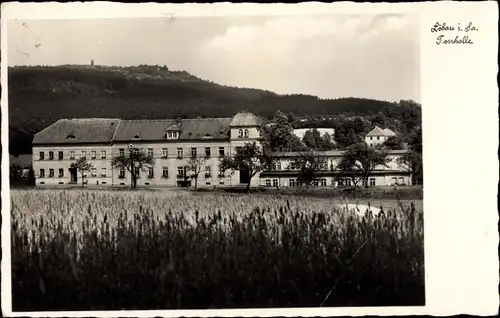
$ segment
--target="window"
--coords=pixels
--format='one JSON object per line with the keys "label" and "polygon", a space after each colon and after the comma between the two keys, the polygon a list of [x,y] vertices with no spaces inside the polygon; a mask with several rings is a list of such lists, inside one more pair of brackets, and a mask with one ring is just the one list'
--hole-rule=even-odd
{"label": "window", "polygon": [[279,183],[278,181],[280,181],[278,179],[274,179],[272,180],[273,184],[273,187],[278,187]]}
{"label": "window", "polygon": [[125,177],[125,170],[124,168],[120,168],[119,173],[119,177],[120,179],[124,179]]}
{"label": "window", "polygon": [[313,185],[317,187],[319,184],[319,180],[316,179],[313,181]]}
{"label": "window", "polygon": [[81,158],[85,159],[86,157],[86,151],[81,151]]}
{"label": "window", "polygon": [[326,178],[321,178],[320,181],[320,186],[324,187],[327,186],[327,182]]}
{"label": "window", "polygon": [[59,151],[58,154],[58,160],[63,160],[63,151]]}
{"label": "window", "polygon": [[399,185],[403,185],[404,183],[404,178],[403,177],[399,177],[398,179],[398,183]]}
{"label": "window", "polygon": [[154,171],[153,167],[149,167],[148,170],[148,178],[154,178]]}
{"label": "window", "polygon": [[163,167],[162,172],[162,177],[164,178],[168,178],[168,167]]}
{"label": "window", "polygon": [[344,184],[344,179],[340,178],[338,181],[338,186],[343,186]]}
{"label": "window", "polygon": [[395,185],[397,183],[397,179],[394,177],[392,178],[391,179],[391,185]]}
{"label": "window", "polygon": [[241,151],[242,147],[243,146],[236,146],[235,149],[237,151]]}
{"label": "window", "polygon": [[205,166],[205,178],[211,178],[211,167],[209,166]]}
{"label": "window", "polygon": [[106,168],[101,168],[101,177],[106,177]]}
{"label": "window", "polygon": [[295,179],[289,179],[289,186],[291,187],[295,187],[296,186]]}
{"label": "window", "polygon": [[40,178],[44,178],[45,176],[45,170],[44,169],[40,169]]}
{"label": "window", "polygon": [[168,158],[168,149],[166,148],[162,148],[162,158]]}
{"label": "window", "polygon": [[265,185],[266,187],[270,187],[271,185],[271,180],[269,179],[265,179]]}
{"label": "window", "polygon": [[177,148],[177,156],[179,159],[183,157],[183,149],[181,148]]}
{"label": "window", "polygon": [[371,186],[375,186],[375,178],[370,178],[369,181],[369,185]]}
{"label": "window", "polygon": [[178,137],[178,132],[176,131],[170,131],[168,132],[167,133],[167,139],[177,139]]}
{"label": "window", "polygon": [[379,138],[381,137],[377,136],[377,140],[381,139]]}
{"label": "window", "polygon": [[91,171],[91,177],[96,177],[97,175],[97,169],[96,168],[92,168]]}
{"label": "window", "polygon": [[193,147],[192,149],[191,147],[191,157],[193,158],[197,157],[197,148]]}
{"label": "window", "polygon": [[103,150],[101,152],[101,159],[106,159],[106,152],[107,151]]}
{"label": "window", "polygon": [[148,148],[148,152],[147,153],[148,157],[154,157],[154,150],[152,148]]}
{"label": "window", "polygon": [[61,169],[59,169],[58,177],[61,178],[64,176],[64,169],[59,168]]}
{"label": "window", "polygon": [[249,138],[249,130],[248,129],[244,129],[244,138]]}
{"label": "window", "polygon": [[54,152],[53,151],[49,151],[49,160],[53,160],[54,158]]}
{"label": "window", "polygon": [[370,140],[373,140],[373,137],[370,137]]}
{"label": "window", "polygon": [[279,161],[277,161],[275,165],[275,170],[277,171],[281,171],[281,162]]}
{"label": "window", "polygon": [[184,168],[182,167],[178,167],[178,176],[179,178],[183,178],[184,176]]}
{"label": "window", "polygon": [[71,160],[75,159],[75,152],[74,151],[70,151],[70,159],[73,159]]}
{"label": "window", "polygon": [[348,178],[344,181],[346,181],[346,186],[351,186],[351,179]]}
{"label": "window", "polygon": [[125,156],[125,149],[124,148],[120,148],[119,151],[119,156],[121,157]]}
{"label": "window", "polygon": [[52,177],[50,178],[54,177],[54,169],[49,169],[49,177]]}
{"label": "window", "polygon": [[39,155],[39,160],[44,160],[44,152],[40,152]]}
{"label": "window", "polygon": [[362,181],[362,186],[366,187],[367,183],[367,182],[364,178]]}
{"label": "window", "polygon": [[222,157],[225,155],[224,148],[225,147],[219,147],[219,156]]}
{"label": "window", "polygon": [[96,151],[91,151],[91,159],[96,159]]}
{"label": "window", "polygon": [[238,131],[238,138],[243,138],[243,131],[244,130],[240,129]]}
{"label": "window", "polygon": [[209,147],[205,147],[205,156],[206,158],[210,158],[211,154],[211,148]]}

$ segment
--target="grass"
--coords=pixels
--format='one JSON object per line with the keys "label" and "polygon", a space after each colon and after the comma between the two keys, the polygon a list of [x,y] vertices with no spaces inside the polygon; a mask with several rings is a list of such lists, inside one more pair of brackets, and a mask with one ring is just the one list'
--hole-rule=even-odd
{"label": "grass", "polygon": [[46,310],[176,309],[343,306],[389,306],[424,305],[423,215],[420,202],[400,201],[381,200],[370,202],[374,206],[381,205],[386,213],[382,218],[360,218],[338,209],[335,200],[287,195],[178,192],[129,192],[78,190],[67,191],[11,190],[12,218],[12,259],[13,307],[15,311]]}

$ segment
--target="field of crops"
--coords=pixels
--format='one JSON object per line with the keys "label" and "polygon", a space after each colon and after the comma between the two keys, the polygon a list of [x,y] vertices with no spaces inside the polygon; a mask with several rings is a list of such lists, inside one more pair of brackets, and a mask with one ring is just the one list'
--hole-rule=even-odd
{"label": "field of crops", "polygon": [[182,192],[133,192],[70,190],[12,190],[11,194],[12,224],[12,293],[14,310],[198,309],[213,308],[355,306],[399,306],[424,304],[424,267],[422,203],[380,201],[370,203],[385,210],[384,216],[362,218],[338,209],[334,200],[299,196],[245,195],[213,193],[197,194]]}

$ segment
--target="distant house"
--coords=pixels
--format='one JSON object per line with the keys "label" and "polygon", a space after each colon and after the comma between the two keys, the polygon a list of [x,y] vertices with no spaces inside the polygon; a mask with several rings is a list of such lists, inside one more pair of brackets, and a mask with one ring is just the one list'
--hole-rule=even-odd
{"label": "distant house", "polygon": [[375,125],[374,129],[369,132],[365,137],[365,142],[369,145],[371,146],[383,144],[386,140],[393,136],[397,136],[395,135],[397,134],[388,128],[383,129]]}

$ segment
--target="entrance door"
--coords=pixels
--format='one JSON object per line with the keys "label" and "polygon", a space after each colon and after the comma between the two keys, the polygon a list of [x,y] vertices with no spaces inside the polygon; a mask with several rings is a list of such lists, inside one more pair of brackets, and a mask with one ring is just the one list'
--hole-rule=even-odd
{"label": "entrance door", "polygon": [[247,170],[240,170],[239,173],[240,183],[245,184],[247,184],[249,182],[250,178],[249,171]]}
{"label": "entrance door", "polygon": [[77,168],[69,168],[70,178],[70,182],[73,183],[77,183],[78,179],[77,181],[78,177]]}

